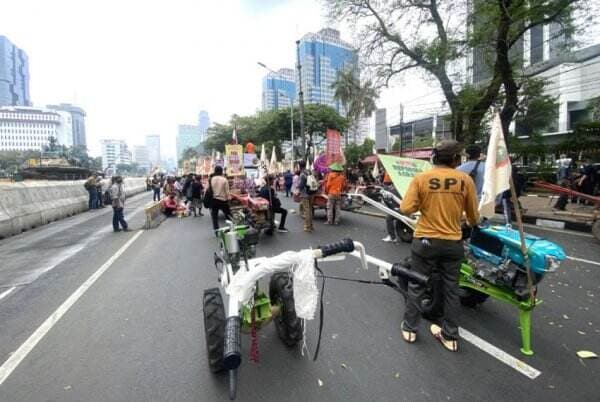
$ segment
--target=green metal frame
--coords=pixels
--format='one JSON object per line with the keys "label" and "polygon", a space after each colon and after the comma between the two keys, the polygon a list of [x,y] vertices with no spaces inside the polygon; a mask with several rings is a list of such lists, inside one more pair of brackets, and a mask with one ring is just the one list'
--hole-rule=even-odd
{"label": "green metal frame", "polygon": [[[255,320],[256,326],[259,330],[264,324],[269,323],[272,318],[271,302],[269,298],[265,294],[261,292],[257,292],[254,297],[254,306],[256,310],[255,316]],[[243,305],[241,309],[242,324],[244,328],[251,328],[252,321],[251,318],[251,308],[247,305]]]}
{"label": "green metal frame", "polygon": [[472,289],[481,293],[486,294],[495,299],[513,305],[519,309],[519,319],[522,343],[520,350],[524,355],[530,356],[534,354],[531,348],[531,313],[534,307],[542,303],[540,299],[536,299],[532,303],[531,296],[524,301],[518,300],[512,291],[492,284],[486,281],[481,280],[475,277],[473,270],[468,264],[463,263],[461,267],[459,279],[459,286]]}

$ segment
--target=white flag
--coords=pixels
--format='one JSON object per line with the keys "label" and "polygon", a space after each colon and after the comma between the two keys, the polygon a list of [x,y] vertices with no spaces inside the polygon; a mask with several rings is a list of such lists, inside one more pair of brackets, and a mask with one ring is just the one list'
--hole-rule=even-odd
{"label": "white flag", "polygon": [[510,188],[511,164],[502,130],[500,115],[496,114],[494,118],[486,157],[484,181],[481,198],[479,206],[479,212],[482,217],[491,218],[494,214],[495,205],[497,196]]}
{"label": "white flag", "polygon": [[237,146],[238,142],[236,129],[235,125],[233,130],[232,137],[232,144],[236,144]]}

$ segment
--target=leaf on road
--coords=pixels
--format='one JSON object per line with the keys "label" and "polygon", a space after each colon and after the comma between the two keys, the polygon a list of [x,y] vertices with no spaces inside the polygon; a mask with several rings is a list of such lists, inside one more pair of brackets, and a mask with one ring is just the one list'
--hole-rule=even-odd
{"label": "leaf on road", "polygon": [[563,313],[563,317],[566,321],[567,320],[569,319],[568,315],[564,314]]}
{"label": "leaf on road", "polygon": [[341,363],[341,367],[347,370],[348,368],[348,367],[345,363]]}
{"label": "leaf on road", "polygon": [[581,350],[583,351],[578,351],[577,354],[581,359],[585,359],[598,358],[598,355],[593,352],[589,351]]}
{"label": "leaf on road", "polygon": [[72,386],[70,385],[68,385],[64,387],[64,390],[67,391],[72,389]]}
{"label": "leaf on road", "polygon": [[318,383],[319,387],[322,387],[324,383],[323,382],[321,379],[318,379]]}

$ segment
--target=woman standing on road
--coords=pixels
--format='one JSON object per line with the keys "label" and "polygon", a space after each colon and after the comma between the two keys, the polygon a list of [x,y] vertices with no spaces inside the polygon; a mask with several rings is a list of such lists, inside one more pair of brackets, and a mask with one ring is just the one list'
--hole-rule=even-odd
{"label": "woman standing on road", "polygon": [[[123,187],[123,180],[121,176],[114,176],[112,179],[111,191],[111,195],[113,211],[113,228],[114,232],[128,231],[128,225],[124,218],[124,206],[126,197],[124,188]],[[122,229],[119,228],[119,224],[120,225]]]}

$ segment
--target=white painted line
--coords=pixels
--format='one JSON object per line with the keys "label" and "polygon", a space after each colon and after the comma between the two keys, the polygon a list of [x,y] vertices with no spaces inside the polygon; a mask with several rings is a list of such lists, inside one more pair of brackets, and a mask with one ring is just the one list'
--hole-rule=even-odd
{"label": "white painted line", "polygon": [[585,259],[569,256],[567,256],[567,259],[575,261],[587,263],[588,264],[600,266],[600,262]]}
{"label": "white painted line", "polygon": [[500,349],[475,335],[460,326],[459,331],[460,336],[465,340],[509,366],[532,380],[540,376],[542,372],[530,366],[524,362],[512,356]]}
{"label": "white painted line", "polygon": [[549,228],[557,229],[561,230],[565,228],[565,222],[563,221],[558,221],[543,219],[538,218],[537,220],[536,218],[536,226],[539,226]]}
{"label": "white painted line", "polygon": [[43,338],[62,317],[79,299],[100,277],[103,273],[107,271],[112,265],[139,237],[144,231],[139,231],[130,239],[94,273],[72,294],[39,326],[36,330],[0,367],[0,386],[2,384]]}
{"label": "white painted line", "polygon": [[6,297],[16,289],[16,286],[14,286],[1,293],[0,296],[0,300],[4,299]]}
{"label": "white painted line", "polygon": [[594,238],[594,236],[590,234],[567,230],[561,230],[544,227],[531,224],[524,224],[525,227],[537,229],[545,231],[553,232],[558,233],[565,235],[572,235],[591,238]]}

